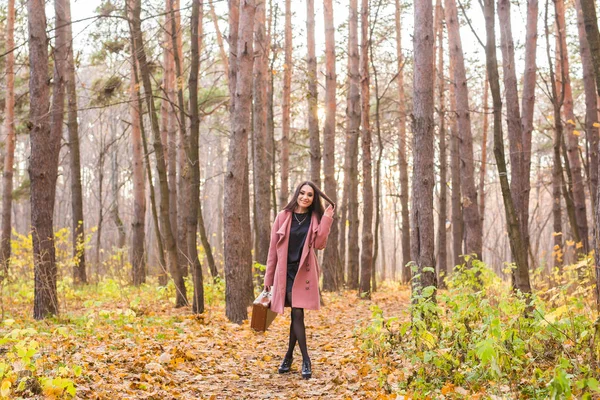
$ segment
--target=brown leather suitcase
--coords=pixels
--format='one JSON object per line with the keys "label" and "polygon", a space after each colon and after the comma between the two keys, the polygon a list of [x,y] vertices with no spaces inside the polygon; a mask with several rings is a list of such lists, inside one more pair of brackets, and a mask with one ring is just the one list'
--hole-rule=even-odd
{"label": "brown leather suitcase", "polygon": [[268,328],[278,314],[270,310],[271,293],[264,290],[255,300],[253,304],[251,319],[251,328],[259,332],[264,332]]}

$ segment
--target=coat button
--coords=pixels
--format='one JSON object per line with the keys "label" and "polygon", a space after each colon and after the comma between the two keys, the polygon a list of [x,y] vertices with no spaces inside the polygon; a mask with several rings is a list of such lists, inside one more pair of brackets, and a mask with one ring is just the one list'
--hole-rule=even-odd
{"label": "coat button", "polygon": [[306,284],[309,284],[310,283],[309,280],[306,280]]}
{"label": "coat button", "polygon": [[309,290],[309,287],[307,285],[305,289],[308,290]]}

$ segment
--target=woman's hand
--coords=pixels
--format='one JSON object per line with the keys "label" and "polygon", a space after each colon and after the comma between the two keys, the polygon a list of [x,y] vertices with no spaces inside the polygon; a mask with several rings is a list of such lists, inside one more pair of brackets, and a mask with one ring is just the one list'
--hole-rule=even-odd
{"label": "woman's hand", "polygon": [[271,291],[271,287],[269,286],[264,286],[264,290],[267,292],[270,292]]}
{"label": "woman's hand", "polygon": [[331,218],[333,218],[334,209],[330,204],[325,211],[324,214],[325,215],[326,215]]}

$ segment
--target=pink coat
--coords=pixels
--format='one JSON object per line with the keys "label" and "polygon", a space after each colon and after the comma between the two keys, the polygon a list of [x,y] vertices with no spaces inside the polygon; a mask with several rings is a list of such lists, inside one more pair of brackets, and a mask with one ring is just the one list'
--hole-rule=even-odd
{"label": "pink coat", "polygon": [[[299,268],[292,289],[292,307],[303,308],[313,310],[318,310],[320,305],[319,290],[319,282],[320,270],[314,248],[320,250],[325,248],[333,219],[327,215],[323,215],[319,224],[317,214],[312,212],[311,221],[300,259]],[[264,284],[272,288],[271,310],[280,314],[284,312],[284,307],[286,291],[287,256],[292,215],[290,211],[285,210],[278,213],[272,228],[270,245]]]}

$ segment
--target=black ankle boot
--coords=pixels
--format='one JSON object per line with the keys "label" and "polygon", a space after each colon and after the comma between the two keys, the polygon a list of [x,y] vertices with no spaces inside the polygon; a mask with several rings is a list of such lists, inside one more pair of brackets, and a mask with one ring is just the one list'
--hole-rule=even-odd
{"label": "black ankle boot", "polygon": [[307,379],[311,378],[312,374],[311,364],[310,360],[303,360],[302,367],[302,372],[301,370],[302,377],[303,379]]}
{"label": "black ankle boot", "polygon": [[281,374],[290,372],[292,362],[293,358],[289,358],[285,357],[284,358],[278,370],[279,373]]}

